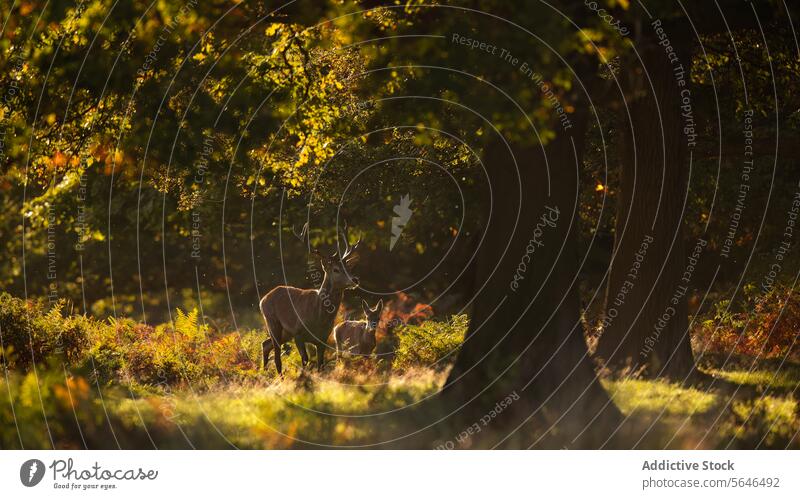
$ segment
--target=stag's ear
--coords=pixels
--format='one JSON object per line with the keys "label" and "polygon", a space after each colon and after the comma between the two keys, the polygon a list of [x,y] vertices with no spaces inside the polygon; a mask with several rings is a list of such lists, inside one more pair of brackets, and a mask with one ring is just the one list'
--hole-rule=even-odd
{"label": "stag's ear", "polygon": [[369,312],[370,310],[370,308],[368,304],[365,300],[362,299],[362,308],[365,314]]}
{"label": "stag's ear", "polygon": [[375,311],[380,312],[383,308],[384,304],[382,299],[380,299],[375,308],[373,311]]}

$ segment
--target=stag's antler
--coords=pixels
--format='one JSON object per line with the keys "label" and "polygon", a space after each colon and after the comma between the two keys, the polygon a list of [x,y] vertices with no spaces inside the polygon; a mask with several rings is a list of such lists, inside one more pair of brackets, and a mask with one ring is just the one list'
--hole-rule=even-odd
{"label": "stag's antler", "polygon": [[309,224],[307,221],[303,226],[300,232],[298,233],[295,227],[292,227],[292,231],[295,236],[296,237],[307,245],[310,249],[310,253],[320,259],[326,258],[321,254],[319,250],[315,248],[310,248],[310,237]]}
{"label": "stag's antler", "polygon": [[302,241],[309,243],[310,241],[308,240],[309,236],[309,226],[308,222],[306,222],[299,233],[296,230],[296,228],[292,227],[292,231],[295,236]]}
{"label": "stag's antler", "polygon": [[341,236],[344,242],[344,252],[340,259],[346,263],[354,259],[357,255],[350,256],[357,248],[361,241],[362,236],[360,236],[356,243],[351,246],[348,239],[348,229],[347,222],[344,220],[343,229],[341,232]]}
{"label": "stag's antler", "polygon": [[[341,260],[347,263],[353,261],[358,256],[353,254],[361,242],[362,237],[360,235],[358,241],[354,244],[350,246],[348,237],[349,233],[346,220],[343,225],[343,229],[339,229],[337,236],[337,249],[329,258],[332,260]],[[303,226],[299,233],[293,226],[292,231],[297,238],[304,242],[310,247],[310,242],[309,225],[307,221]],[[319,250],[311,247],[310,252],[321,259],[325,257],[321,254]],[[340,252],[342,245],[340,244],[343,240],[343,245],[344,251]]]}

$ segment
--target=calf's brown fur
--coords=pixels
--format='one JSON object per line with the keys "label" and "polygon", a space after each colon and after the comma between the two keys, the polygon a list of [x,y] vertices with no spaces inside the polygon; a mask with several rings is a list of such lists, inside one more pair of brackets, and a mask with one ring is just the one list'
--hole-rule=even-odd
{"label": "calf's brown fur", "polygon": [[334,338],[336,343],[337,355],[340,358],[343,352],[347,352],[357,355],[368,356],[372,353],[376,346],[376,332],[383,306],[383,302],[381,299],[373,309],[369,307],[366,301],[362,300],[362,306],[365,316],[365,320],[359,321],[348,320],[338,324],[334,330]]}

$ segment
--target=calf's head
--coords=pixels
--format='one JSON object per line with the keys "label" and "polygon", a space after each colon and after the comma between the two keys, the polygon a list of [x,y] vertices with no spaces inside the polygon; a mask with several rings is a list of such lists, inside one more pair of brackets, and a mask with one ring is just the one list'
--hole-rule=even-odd
{"label": "calf's head", "polygon": [[383,302],[381,298],[374,308],[370,308],[366,301],[362,299],[362,308],[364,312],[367,324],[367,329],[374,332],[377,328],[380,321],[380,318],[383,307]]}

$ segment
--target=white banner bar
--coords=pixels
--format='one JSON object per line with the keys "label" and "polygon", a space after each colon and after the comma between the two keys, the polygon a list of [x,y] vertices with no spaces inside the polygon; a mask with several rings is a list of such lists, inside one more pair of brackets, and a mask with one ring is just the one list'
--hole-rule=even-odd
{"label": "white banner bar", "polygon": [[800,497],[800,452],[791,451],[431,451],[8,451],[0,451],[0,486],[4,497],[22,498],[83,497],[133,498],[166,497],[170,494],[200,493],[204,497],[243,495],[262,498],[279,497],[369,498],[448,497],[533,497],[589,495],[593,497],[644,497],[735,497]]}

